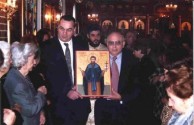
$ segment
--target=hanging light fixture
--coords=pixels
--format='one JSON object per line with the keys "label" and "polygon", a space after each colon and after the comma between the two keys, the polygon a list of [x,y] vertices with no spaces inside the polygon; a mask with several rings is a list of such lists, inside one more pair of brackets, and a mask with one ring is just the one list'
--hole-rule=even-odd
{"label": "hanging light fixture", "polygon": [[166,6],[165,6],[170,15],[169,18],[170,18],[169,23],[169,29],[175,29],[175,25],[173,21],[173,12],[176,11],[176,10],[178,6],[178,5],[172,2],[168,3],[167,2]]}
{"label": "hanging light fixture", "polygon": [[7,15],[7,19],[10,20],[11,20],[13,15],[17,10],[16,0],[7,0],[7,2],[1,2],[0,0],[0,11],[5,12]]}
{"label": "hanging light fixture", "polygon": [[84,1],[82,0],[74,0],[78,3],[82,3]]}
{"label": "hanging light fixture", "polygon": [[171,11],[175,11],[177,9],[178,5],[171,2],[171,3],[166,4],[166,6],[167,10]]}
{"label": "hanging light fixture", "polygon": [[88,20],[92,22],[98,22],[99,21],[98,14],[96,13],[90,13],[92,14],[88,14]]}

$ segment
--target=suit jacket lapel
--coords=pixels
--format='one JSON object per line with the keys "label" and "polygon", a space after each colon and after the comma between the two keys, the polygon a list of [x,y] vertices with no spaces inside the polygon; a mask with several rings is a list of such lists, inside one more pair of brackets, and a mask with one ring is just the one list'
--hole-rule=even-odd
{"label": "suit jacket lapel", "polygon": [[127,67],[126,60],[126,56],[124,51],[122,51],[122,55],[121,64],[121,69],[119,79],[118,88],[118,92],[120,92],[123,86],[123,84],[127,84],[128,83],[124,83],[126,82],[125,77],[127,74],[125,74],[126,72],[124,71],[128,70]]}
{"label": "suit jacket lapel", "polygon": [[57,37],[53,42],[54,42],[53,45],[54,43],[54,48],[56,52],[57,56],[56,54],[56,57],[61,57],[64,62],[66,63],[65,56],[63,50],[59,41]]}

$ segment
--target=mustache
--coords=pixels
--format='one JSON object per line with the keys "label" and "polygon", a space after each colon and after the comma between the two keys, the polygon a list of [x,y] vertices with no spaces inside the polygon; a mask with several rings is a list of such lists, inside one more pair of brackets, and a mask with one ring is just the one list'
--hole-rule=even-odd
{"label": "mustache", "polygon": [[100,42],[100,40],[96,40],[98,39],[94,40],[94,42]]}
{"label": "mustache", "polygon": [[89,39],[88,38],[88,42],[93,43],[101,43],[101,40],[96,39],[92,41]]}

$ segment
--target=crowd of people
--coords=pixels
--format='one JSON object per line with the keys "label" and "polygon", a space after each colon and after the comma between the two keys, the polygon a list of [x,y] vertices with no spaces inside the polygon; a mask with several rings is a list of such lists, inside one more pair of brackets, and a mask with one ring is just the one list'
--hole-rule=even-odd
{"label": "crowd of people", "polygon": [[[186,46],[187,42],[173,38],[170,33],[155,37],[148,36],[140,37],[136,31],[129,31],[124,34],[118,30],[114,30],[109,33],[104,40],[101,29],[98,24],[92,24],[88,26],[88,31],[85,37],[76,34],[76,21],[71,15],[65,15],[61,17],[57,27],[57,35],[52,37],[47,29],[40,29],[35,36],[29,34],[22,37],[19,42],[15,42],[10,45],[6,42],[0,40],[0,51],[1,105],[1,124],[8,125],[86,125],[91,111],[94,110],[94,121],[95,125],[140,125],[144,124],[149,125],[192,125],[194,115],[193,102],[193,67],[192,48]],[[111,76],[113,79],[111,82],[112,86],[111,95],[108,96],[95,98],[95,104],[92,110],[90,97],[83,97],[77,90],[76,86],[75,65],[76,63],[75,52],[79,50],[89,51],[98,50],[109,51],[110,57],[110,62]]]}

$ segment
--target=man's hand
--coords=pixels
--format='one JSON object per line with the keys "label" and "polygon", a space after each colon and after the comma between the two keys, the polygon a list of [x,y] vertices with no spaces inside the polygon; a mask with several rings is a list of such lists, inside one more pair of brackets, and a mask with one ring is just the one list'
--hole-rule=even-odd
{"label": "man's hand", "polygon": [[85,71],[83,70],[79,67],[79,68],[81,72],[83,77],[85,77]]}
{"label": "man's hand", "polygon": [[38,88],[38,91],[46,95],[47,94],[47,90],[45,86],[42,86]]}
{"label": "man's hand", "polygon": [[103,77],[106,71],[107,70],[102,70],[101,75]]}
{"label": "man's hand", "polygon": [[9,109],[3,109],[3,122],[7,125],[13,125],[15,121],[16,117],[15,113],[11,110]]}
{"label": "man's hand", "polygon": [[112,94],[109,96],[103,97],[105,98],[113,100],[121,100],[121,95],[112,89]]}
{"label": "man's hand", "polygon": [[44,125],[46,120],[45,115],[43,111],[41,111],[40,116],[40,125]]}
{"label": "man's hand", "polygon": [[76,87],[75,86],[72,88],[73,89],[69,91],[67,95],[67,97],[73,100],[75,100],[79,98],[83,98],[80,93],[76,91]]}

